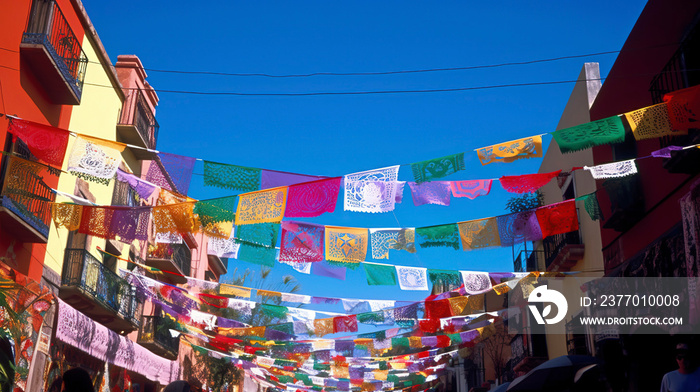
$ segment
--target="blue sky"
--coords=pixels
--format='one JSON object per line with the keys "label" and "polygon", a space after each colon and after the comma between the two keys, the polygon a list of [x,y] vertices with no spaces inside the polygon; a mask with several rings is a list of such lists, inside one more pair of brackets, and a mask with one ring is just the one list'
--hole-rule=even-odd
{"label": "blue sky", "polygon": [[[644,6],[645,1],[587,1],[490,2],[364,1],[341,2],[317,1],[220,1],[206,2],[122,0],[117,3],[94,0],[82,0],[113,62],[119,54],[137,54],[147,69],[226,72],[233,73],[302,74],[317,72],[371,72],[461,67],[523,61],[619,50]],[[160,125],[159,150],[226,163],[300,173],[334,176],[465,152],[466,170],[451,176],[447,180],[480,179],[537,172],[539,159],[481,166],[472,149],[554,130],[574,84],[550,85],[432,93],[291,97],[210,96],[161,92],[157,115]],[[471,70],[372,76],[321,76],[294,78],[193,75],[148,71],[148,80],[156,89],[219,92],[274,93],[440,89],[536,82],[575,80],[585,61],[599,61],[602,76],[606,76],[615,59],[613,54],[527,65]],[[451,206],[413,206],[408,188],[394,213],[379,214],[343,213],[341,199],[335,212],[308,221],[330,225],[358,227],[416,227],[455,222],[503,214],[506,200],[510,197],[496,182],[490,195],[473,200],[453,199]],[[415,255],[393,252],[387,263],[457,270],[512,271],[511,247],[471,252],[436,249],[421,250]],[[301,282],[304,294],[359,298],[398,299],[422,299],[427,293],[366,285],[363,270],[349,271],[346,282],[301,274],[279,264],[273,276],[291,273]],[[201,176],[194,176],[190,196],[201,199],[228,195],[220,190],[203,187]],[[257,268],[252,264],[231,260],[229,268]],[[410,167],[401,167],[400,180],[412,180]]]}

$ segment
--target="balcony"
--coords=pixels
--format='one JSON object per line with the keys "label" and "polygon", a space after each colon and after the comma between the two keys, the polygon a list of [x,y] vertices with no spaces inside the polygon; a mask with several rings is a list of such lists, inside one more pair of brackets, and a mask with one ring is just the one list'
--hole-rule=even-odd
{"label": "balcony", "polygon": [[146,261],[146,265],[153,267],[166,272],[158,278],[174,284],[182,284],[187,282],[185,276],[190,276],[191,268],[191,249],[185,244],[175,244],[160,243],[148,245],[149,247]]}
{"label": "balcony", "polygon": [[137,299],[134,287],[111,271],[85,249],[65,249],[61,286],[59,292],[59,297],[81,312],[85,314],[94,320],[119,333],[127,333],[133,331],[139,326],[142,309],[142,304]]}
{"label": "balcony", "polygon": [[172,360],[178,357],[179,346],[180,337],[173,337],[170,332],[170,329],[176,329],[176,322],[166,317],[158,316],[143,316],[138,335],[137,343],[142,345],[154,353],[158,355]]}
{"label": "balcony", "polygon": [[228,259],[226,258],[223,259],[216,255],[208,254],[208,260],[209,266],[213,272],[218,276],[216,277],[223,275],[227,273]]}
{"label": "balcony", "polygon": [[35,165],[22,159],[9,157],[5,160],[5,167],[0,194],[0,223],[7,233],[11,233],[14,238],[21,242],[32,243],[46,243],[48,238],[51,213],[49,202],[55,201],[55,195],[49,186],[43,182],[43,178],[37,172]]}
{"label": "balcony", "polygon": [[79,42],[59,7],[54,0],[34,0],[26,30],[22,37],[20,52],[23,58],[33,70],[35,75],[52,101],[57,104],[76,105],[80,103],[88,60]]}
{"label": "balcony", "polygon": [[[141,89],[129,90],[120,115],[117,127],[118,141],[149,149],[155,149],[158,137],[159,125]],[[138,149],[132,149],[137,159],[153,159],[152,154],[146,151]]]}
{"label": "balcony", "polygon": [[583,259],[585,250],[585,246],[582,244],[580,231],[572,232],[554,235],[546,238],[543,241],[545,264],[547,271],[569,271],[578,261]]}
{"label": "balcony", "polygon": [[526,272],[539,271],[539,261],[543,255],[543,250],[521,250],[518,254],[518,256],[514,258],[514,272]]}
{"label": "balcony", "polygon": [[636,175],[617,179],[611,179],[607,180],[602,184],[608,194],[611,205],[611,215],[605,222],[603,227],[621,232],[625,232],[633,226],[644,217],[645,210],[644,205],[644,200],[641,183],[641,176]]}

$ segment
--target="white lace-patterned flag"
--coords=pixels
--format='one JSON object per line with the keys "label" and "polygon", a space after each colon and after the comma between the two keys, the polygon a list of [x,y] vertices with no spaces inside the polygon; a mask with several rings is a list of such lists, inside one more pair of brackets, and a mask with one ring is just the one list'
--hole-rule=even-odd
{"label": "white lace-patterned flag", "polygon": [[210,237],[208,243],[208,254],[226,258],[232,258],[237,259],[240,246],[240,244],[234,241],[234,230],[232,230],[230,238],[226,239],[213,237]]}
{"label": "white lace-patterned flag", "polygon": [[397,273],[399,285],[402,290],[419,290],[428,291],[427,268],[395,266]]}
{"label": "white lace-patterned flag", "polygon": [[395,301],[387,300],[368,300],[368,301],[371,311],[376,311],[393,308],[395,307]]}
{"label": "white lace-patterned flag", "polygon": [[345,194],[344,199],[344,210],[349,211],[378,213],[383,212],[394,211],[399,165],[390,167],[362,172],[349,174],[344,177]]}
{"label": "white lace-patterned flag", "polygon": [[126,148],[124,144],[96,139],[88,137],[78,136],[75,141],[68,162],[68,171],[86,179],[106,184],[114,177],[121,162],[121,152]]}
{"label": "white lace-patterned flag", "polygon": [[465,290],[468,294],[478,294],[483,293],[491,289],[492,285],[491,280],[488,273],[484,272],[474,272],[460,271],[461,273],[464,286]]}
{"label": "white lace-patterned flag", "polygon": [[589,167],[584,165],[584,169],[590,171],[594,179],[602,179],[623,177],[628,175],[637,174],[637,169],[634,158],[626,161],[617,162]]}

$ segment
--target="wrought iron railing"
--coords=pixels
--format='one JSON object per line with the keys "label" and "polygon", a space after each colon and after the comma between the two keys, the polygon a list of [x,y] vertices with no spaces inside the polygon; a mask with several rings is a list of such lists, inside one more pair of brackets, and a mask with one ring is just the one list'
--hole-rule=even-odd
{"label": "wrought iron railing", "polygon": [[62,74],[78,97],[81,96],[88,60],[79,42],[55,0],[34,0],[32,6],[27,28],[22,38],[22,43],[42,44],[54,59]]}
{"label": "wrought iron railing", "polygon": [[137,298],[135,288],[115,273],[108,269],[85,249],[65,249],[62,277],[62,286],[73,286],[104,306],[112,310],[124,319],[129,321],[134,325],[139,326],[143,304]]}
{"label": "wrought iron railing", "polygon": [[521,250],[515,258],[514,261],[514,272],[530,272],[538,270],[538,262],[543,254],[543,250]]}
{"label": "wrought iron railing", "polygon": [[169,329],[176,329],[176,323],[173,321],[161,316],[143,316],[141,326],[139,330],[138,341],[140,343],[155,343],[159,345],[164,349],[174,355],[176,355],[179,349],[179,337],[173,337]]}
{"label": "wrought iron railing", "polygon": [[44,236],[48,237],[51,214],[49,202],[55,201],[55,195],[49,186],[43,181],[43,177],[37,174],[36,166],[30,162],[22,159],[9,156],[4,159],[5,165],[2,181],[2,187],[0,192],[2,205],[21,217]]}
{"label": "wrought iron railing", "polygon": [[191,260],[192,254],[190,249],[184,244],[177,244],[159,243],[154,245],[152,243],[149,247],[147,258],[150,259],[167,259],[172,260],[175,265],[182,271],[184,275],[189,276],[191,271]]}
{"label": "wrought iron railing", "polygon": [[576,231],[553,235],[543,239],[543,243],[545,263],[545,267],[548,268],[556,258],[563,248],[567,245],[578,245],[582,244],[580,231]]}
{"label": "wrought iron railing", "polygon": [[142,90],[140,89],[134,89],[128,91],[119,120],[119,125],[130,125],[135,127],[145,142],[148,148],[155,149],[158,137],[159,125],[152,111],[149,106]]}

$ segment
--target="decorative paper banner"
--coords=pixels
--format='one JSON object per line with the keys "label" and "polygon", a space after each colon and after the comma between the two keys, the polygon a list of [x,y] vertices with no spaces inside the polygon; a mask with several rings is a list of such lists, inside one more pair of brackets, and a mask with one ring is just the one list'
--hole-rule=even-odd
{"label": "decorative paper banner", "polygon": [[536,212],[537,219],[539,223],[543,237],[547,237],[552,235],[565,233],[578,230],[578,218],[574,199],[570,199],[562,202],[538,208]]}
{"label": "decorative paper banner", "polygon": [[466,197],[470,199],[474,199],[479,196],[488,195],[491,189],[492,184],[492,180],[469,180],[465,181],[451,181],[450,185],[453,197]]}
{"label": "decorative paper banner", "polygon": [[156,355],[125,337],[121,336],[90,319],[59,299],[56,338],[98,359],[143,375],[148,379],[156,381],[161,384],[167,384],[176,379],[179,372],[179,366],[177,361],[170,361]]}
{"label": "decorative paper banner", "polygon": [[125,182],[129,184],[136,192],[140,198],[144,199],[148,199],[155,191],[158,187],[154,184],[152,184],[139,178],[132,174],[123,171],[119,169],[117,171],[117,180],[121,182]]}
{"label": "decorative paper banner", "polygon": [[633,134],[636,140],[641,140],[653,138],[658,138],[669,135],[676,134],[687,134],[687,130],[685,131],[674,132],[670,120],[666,103],[661,103],[630,112],[624,114],[629,124]]}
{"label": "decorative paper banner", "polygon": [[219,293],[222,295],[239,297],[240,298],[250,298],[252,289],[243,287],[232,285],[221,283],[219,286]]}
{"label": "decorative paper banner", "polygon": [[497,217],[499,235],[501,246],[511,246],[518,243],[541,240],[542,236],[541,230],[534,211],[530,210],[501,216]]}
{"label": "decorative paper banner", "polygon": [[399,165],[390,167],[346,175],[344,178],[344,184],[345,188],[344,207],[345,211],[370,212],[374,213],[381,212],[386,212],[394,210],[396,190],[396,183],[398,175]]}
{"label": "decorative paper banner", "polygon": [[254,264],[270,267],[274,267],[277,255],[277,250],[273,247],[268,247],[246,243],[242,243],[239,249],[238,256],[238,260],[245,261]]}
{"label": "decorative paper banner", "polygon": [[428,269],[428,276],[430,280],[434,287],[436,286],[442,288],[441,292],[442,291],[451,291],[458,287],[462,285],[462,279],[458,271],[453,271],[434,269]]}
{"label": "decorative paper banner", "polygon": [[195,205],[194,212],[197,216],[204,232],[211,237],[230,238],[233,228],[233,224],[236,208],[237,196],[227,197],[197,201]]}
{"label": "decorative paper banner", "polygon": [[149,237],[148,233],[151,210],[149,207],[130,208],[126,207],[122,208],[114,207],[110,227],[109,225],[110,237],[114,235],[118,236],[121,242],[130,243],[136,240],[143,241],[147,241]]}
{"label": "decorative paper banner", "polygon": [[498,162],[510,163],[516,160],[538,157],[542,157],[542,140],[540,135],[511,141],[477,149],[477,154],[482,165],[486,165],[491,163]]}
{"label": "decorative paper banner", "polygon": [[427,277],[427,268],[395,266],[397,272],[399,284],[402,290],[417,290],[426,291],[428,290]]}
{"label": "decorative paper banner", "polygon": [[152,207],[152,214],[156,233],[191,233],[196,231],[194,215],[194,209],[195,203],[191,202],[183,202],[185,203],[172,204],[161,206]]}
{"label": "decorative paper banner", "polygon": [[589,167],[584,165],[584,169],[590,171],[594,179],[602,179],[623,177],[637,173],[637,169],[635,159],[632,159],[623,161]]}
{"label": "decorative paper banner", "polygon": [[416,253],[415,242],[415,228],[404,228],[399,230],[398,234],[397,241],[391,248],[391,249],[408,251],[410,253]]}
{"label": "decorative paper banner", "polygon": [[261,170],[259,169],[233,165],[212,162],[204,160],[204,186],[213,186],[226,189],[239,190],[245,192],[259,191],[261,182]]}
{"label": "decorative paper banner", "polygon": [[160,161],[170,178],[176,189],[174,191],[184,195],[187,195],[196,159],[192,157],[182,156],[163,152],[159,152],[158,157]]}
{"label": "decorative paper banner", "polygon": [[624,142],[625,136],[625,128],[619,116],[613,116],[607,118],[556,131],[553,134],[554,139],[557,143],[562,153],[567,153],[581,150],[600,145]]}
{"label": "decorative paper banner", "polygon": [[364,268],[368,285],[389,285],[396,286],[396,269],[394,266],[390,266],[380,265],[368,263],[363,263]]}
{"label": "decorative paper banner", "polygon": [[267,170],[261,170],[261,189],[265,189],[288,186],[320,180],[326,179],[326,177],[320,176],[315,176],[300,174]]}
{"label": "decorative paper banner", "polygon": [[446,206],[450,206],[450,195],[451,193],[450,182],[444,181],[435,181],[420,183],[410,182],[408,183],[411,190],[413,202],[415,206],[418,206],[426,204],[433,204]]}
{"label": "decorative paper banner", "polygon": [[78,232],[85,234],[107,239],[115,239],[114,234],[109,231],[114,210],[110,208],[86,206],[83,206],[83,209],[80,226]]}
{"label": "decorative paper banner", "polygon": [[317,319],[313,321],[314,328],[314,332],[317,336],[322,337],[328,334],[332,334],[334,331],[334,321],[332,317],[327,319]]}
{"label": "decorative paper banner", "polygon": [[283,187],[249,193],[245,193],[239,196],[238,208],[235,217],[235,225],[244,225],[260,223],[265,223],[280,222],[284,216],[287,188]]}
{"label": "decorative paper banner", "polygon": [[121,162],[121,152],[125,149],[126,145],[120,143],[105,141],[99,139],[83,136],[79,136],[75,140],[68,163],[68,171],[84,179],[108,185],[110,180],[114,177]]}
{"label": "decorative paper banner", "polygon": [[469,250],[500,246],[501,244],[498,227],[497,218],[494,217],[458,223],[459,231],[462,242],[462,247],[465,251]]}
{"label": "decorative paper banner", "polygon": [[491,290],[492,286],[491,280],[488,273],[484,272],[471,272],[461,271],[462,279],[464,286],[465,291],[470,295],[481,294]]}
{"label": "decorative paper banner", "polygon": [[582,196],[575,199],[577,201],[584,201],[584,206],[589,216],[593,221],[603,219],[603,215],[599,203],[597,199],[596,193],[592,193],[587,195]]}
{"label": "decorative paper banner", "polygon": [[668,112],[673,129],[681,131],[686,131],[691,128],[697,128],[700,120],[700,86],[695,86],[679,90],[665,94],[663,100],[668,106]]}
{"label": "decorative paper banner", "polygon": [[548,173],[542,173],[514,176],[504,176],[499,179],[499,181],[502,186],[507,192],[516,193],[530,193],[534,192],[551,181],[551,179],[556,178],[561,173],[561,169],[557,171]]}
{"label": "decorative paper banner", "polygon": [[63,203],[51,203],[52,213],[52,218],[56,227],[64,227],[70,231],[79,230],[82,214],[82,206],[80,205]]}
{"label": "decorative paper banner", "polygon": [[401,204],[403,199],[403,193],[406,182],[407,181],[397,181],[396,184],[396,192],[395,203],[397,204]]}
{"label": "decorative paper banner", "polygon": [[672,156],[672,151],[678,151],[683,150],[683,147],[675,146],[670,146],[654,151],[650,154],[654,157],[659,158],[671,158]]}
{"label": "decorative paper banner", "polygon": [[339,316],[332,319],[334,326],[333,333],[343,332],[358,332],[358,326],[356,316],[352,315],[347,316]]}
{"label": "decorative paper banner", "polygon": [[237,227],[236,229],[235,242],[243,244],[250,244],[273,248],[277,245],[277,241],[279,234],[280,224],[268,223],[261,223],[263,224],[246,225]]}
{"label": "decorative paper banner", "polygon": [[451,247],[458,251],[460,247],[460,238],[457,224],[454,223],[428,227],[416,228],[416,234],[419,238],[419,245],[424,248],[433,247]]}
{"label": "decorative paper banner", "polygon": [[411,164],[411,167],[415,182],[420,183],[444,177],[465,169],[464,158],[464,152],[456,154],[434,159]]}
{"label": "decorative paper banner", "polygon": [[6,131],[13,134],[13,144],[18,137],[25,143],[32,154],[41,161],[60,169],[62,167],[70,133],[65,130],[24,120],[11,118]]}
{"label": "decorative paper banner", "polygon": [[313,182],[290,186],[288,192],[288,197],[285,215],[287,217],[315,217],[327,212],[334,212],[342,178],[338,177]]}
{"label": "decorative paper banner", "polygon": [[282,232],[280,256],[280,262],[286,263],[315,262],[323,261],[325,256],[324,249],[324,234],[325,230],[324,226],[306,223],[286,221],[282,223]]}
{"label": "decorative paper banner", "polygon": [[357,263],[365,260],[368,242],[368,238],[367,229],[327,226],[325,227],[326,254],[327,260],[349,263]]}
{"label": "decorative paper banner", "polygon": [[317,262],[312,264],[311,269],[311,273],[314,275],[328,277],[336,279],[345,280],[346,276],[346,268],[342,267],[331,267],[325,262]]}
{"label": "decorative paper banner", "polygon": [[370,234],[372,250],[372,259],[389,259],[389,249],[394,249],[398,242],[399,232],[403,229],[370,229]]}
{"label": "decorative paper banner", "polygon": [[155,238],[155,242],[156,244],[163,243],[171,244],[173,243],[178,244],[182,244],[183,240],[181,235],[177,233],[156,233]]}
{"label": "decorative paper banner", "polygon": [[241,244],[236,243],[233,237],[235,233],[233,231],[230,238],[226,239],[214,237],[209,237],[208,244],[208,254],[217,256],[221,258],[238,258],[238,252]]}

